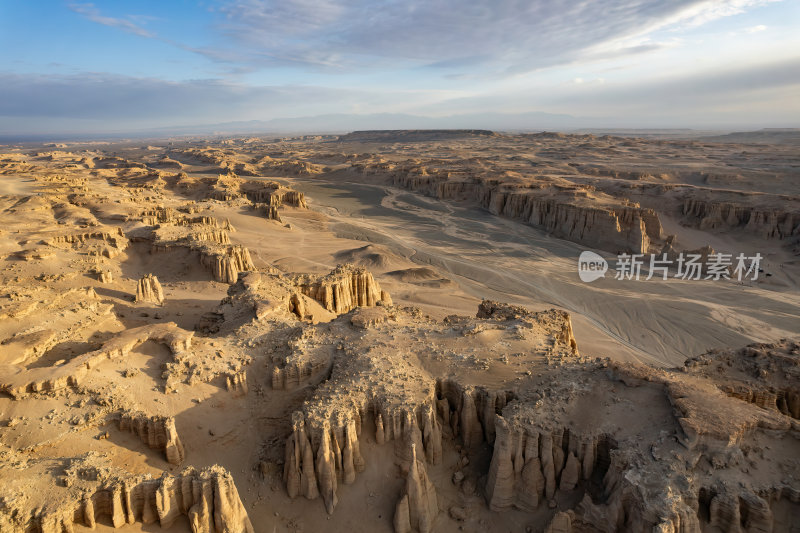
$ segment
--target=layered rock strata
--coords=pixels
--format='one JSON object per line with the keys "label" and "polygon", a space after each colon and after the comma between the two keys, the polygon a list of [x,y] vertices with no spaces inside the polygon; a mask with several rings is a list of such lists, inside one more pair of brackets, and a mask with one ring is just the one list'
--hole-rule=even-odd
{"label": "layered rock strata", "polygon": [[147,274],[140,279],[137,284],[137,289],[135,299],[136,302],[146,302],[155,303],[159,305],[163,304],[164,298],[162,287],[156,276],[152,274]]}
{"label": "layered rock strata", "polygon": [[[663,228],[656,212],[624,199],[619,199],[573,185],[565,187],[548,187],[547,183],[528,186],[514,186],[514,180],[509,180],[505,183],[499,179],[465,178],[451,176],[450,171],[421,168],[415,165],[405,167],[401,165],[388,171],[388,177],[393,185],[445,200],[465,200],[474,202],[492,213],[515,219],[545,230],[560,238],[616,253],[622,251],[638,253],[648,253],[652,241],[660,240]],[[358,165],[353,166],[363,172],[386,172]],[[595,198],[590,203],[585,199],[590,192]]]}
{"label": "layered rock strata", "polygon": [[0,377],[0,390],[17,398],[39,393],[59,390],[69,387],[77,387],[85,375],[104,361],[123,357],[137,346],[150,339],[167,345],[173,354],[177,356],[190,349],[193,333],[177,327],[175,323],[169,322],[128,329],[103,344],[102,348],[77,356],[67,363],[59,366],[34,368],[25,370],[17,367],[5,367]]}
{"label": "layered rock strata", "polygon": [[215,466],[199,471],[189,468],[176,475],[165,474],[155,479],[145,476],[135,476],[121,472],[87,466],[88,459],[82,459],[68,469],[64,481],[67,488],[59,490],[57,495],[46,501],[37,502],[38,498],[28,501],[18,499],[0,509],[0,526],[4,532],[40,531],[44,533],[59,533],[73,531],[75,524],[94,529],[99,521],[109,521],[114,528],[137,523],[146,525],[157,523],[163,528],[170,528],[181,515],[187,517],[192,531],[196,533],[234,532],[241,533],[255,533],[252,525],[230,474],[223,467]]}
{"label": "layered rock strata", "polygon": [[739,229],[762,238],[771,239],[786,239],[800,235],[800,211],[789,211],[779,208],[775,209],[763,208],[743,203],[723,202],[693,198],[687,198],[683,203],[681,212],[685,218],[694,221],[701,230],[730,230]]}
{"label": "layered rock strata", "polygon": [[118,428],[122,431],[129,431],[139,436],[143,442],[151,448],[163,450],[167,461],[172,465],[180,465],[185,457],[185,450],[176,430],[174,418],[156,415],[149,416],[141,412],[126,413],[121,414]]}
{"label": "layered rock strata", "polygon": [[410,467],[406,477],[406,483],[400,499],[397,503],[393,521],[395,533],[409,533],[413,532],[426,533],[433,531],[436,517],[438,513],[438,505],[435,488],[428,477],[425,463],[417,460],[416,451],[416,445],[412,443]]}
{"label": "layered rock strata", "polygon": [[345,313],[358,306],[374,306],[381,302],[390,302],[390,297],[387,292],[382,291],[370,272],[361,267],[346,264],[340,265],[329,274],[322,277],[315,277],[307,275],[297,277],[295,283],[302,293],[316,300],[328,311],[338,314]]}

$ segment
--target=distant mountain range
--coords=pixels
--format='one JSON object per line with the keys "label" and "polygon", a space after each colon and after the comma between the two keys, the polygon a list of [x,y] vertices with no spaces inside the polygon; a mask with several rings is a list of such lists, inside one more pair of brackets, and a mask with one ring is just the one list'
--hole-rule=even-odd
{"label": "distant mountain range", "polygon": [[20,135],[0,134],[0,143],[77,141],[94,140],[159,138],[177,136],[257,135],[336,134],[368,130],[407,130],[482,129],[503,132],[531,132],[552,131],[666,138],[700,138],[724,142],[786,142],[787,137],[796,138],[800,133],[798,129],[762,129],[754,136],[752,132],[730,133],[732,129],[715,131],[672,128],[629,128],[609,127],[608,119],[580,117],[542,112],[504,113],[491,112],[463,114],[435,117],[399,113],[363,114],[334,114],[265,120],[235,121],[219,123],[172,126],[143,129],[136,131],[103,132],[75,134],[59,133],[25,134]]}
{"label": "distant mountain range", "polygon": [[555,114],[540,112],[529,112],[517,114],[487,113],[454,115],[439,117],[433,117],[405,114],[332,114],[304,117],[229,122],[213,124],[162,128],[152,130],[176,135],[183,134],[232,134],[263,133],[344,133],[359,130],[411,130],[434,129],[482,129],[508,131],[532,131],[572,129],[591,126],[588,120],[564,114]]}

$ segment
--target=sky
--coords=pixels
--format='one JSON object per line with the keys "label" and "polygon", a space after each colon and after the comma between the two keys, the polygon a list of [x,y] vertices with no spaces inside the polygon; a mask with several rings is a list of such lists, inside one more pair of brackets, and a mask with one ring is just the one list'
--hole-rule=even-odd
{"label": "sky", "polygon": [[[764,127],[800,127],[800,0],[401,0],[127,0],[86,2],[0,0],[0,130],[2,134],[131,132],[159,128],[338,114],[345,130],[348,115],[386,114],[383,127],[393,127],[391,115],[404,114],[436,118],[464,114],[480,128],[489,114],[497,121],[530,113],[571,115],[570,125],[641,128],[752,129]],[[536,115],[530,116],[530,130],[538,129]]]}

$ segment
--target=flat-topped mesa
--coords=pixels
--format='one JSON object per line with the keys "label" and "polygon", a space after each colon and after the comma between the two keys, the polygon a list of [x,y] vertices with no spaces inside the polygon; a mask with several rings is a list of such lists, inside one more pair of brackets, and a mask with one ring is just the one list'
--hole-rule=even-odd
{"label": "flat-topped mesa", "polygon": [[124,472],[83,464],[91,461],[90,456],[69,467],[62,486],[55,489],[55,494],[42,501],[37,497],[33,502],[22,499],[12,502],[9,507],[0,508],[0,527],[4,531],[40,531],[44,533],[59,533],[72,531],[75,523],[93,530],[99,521],[108,522],[115,528],[137,523],[147,525],[157,523],[164,529],[172,527],[180,516],[187,517],[191,530],[196,533],[255,533],[230,473],[216,464],[201,471],[189,467],[179,474],[164,474],[155,480],[149,476],[135,476]]}
{"label": "flat-topped mesa", "polygon": [[[218,229],[219,223],[215,221],[215,225],[183,226],[177,225],[160,225],[152,229],[143,228],[141,232],[137,231],[141,240],[152,240],[151,253],[167,252],[179,248],[186,248],[200,255],[200,263],[209,270],[215,280],[226,283],[235,283],[238,278],[238,273],[255,269],[249,250],[245,247],[239,244],[232,245],[226,229]],[[230,227],[229,222],[225,221],[224,225]]]}
{"label": "flat-topped mesa", "polygon": [[745,231],[767,239],[786,239],[800,235],[800,206],[796,206],[796,210],[778,209],[773,209],[751,205],[745,203],[725,202],[688,198],[683,201],[682,212],[685,218],[693,222],[702,230],[725,230],[741,228]]}
{"label": "flat-topped mesa", "polygon": [[242,193],[251,201],[255,203],[271,205],[278,207],[285,205],[302,208],[307,208],[304,193],[283,186],[277,182],[269,182],[250,180],[241,180],[239,186]]}
{"label": "flat-topped mesa", "polygon": [[578,348],[574,335],[570,316],[568,312],[554,309],[547,312],[532,312],[523,307],[484,299],[479,306],[476,318],[499,320],[503,321],[519,319],[532,319],[538,322],[546,322],[556,325],[560,330],[555,335],[555,341],[560,343],[564,346],[569,347],[574,355],[579,355]]}
{"label": "flat-topped mesa", "polygon": [[164,296],[162,288],[156,276],[152,274],[147,274],[138,281],[135,299],[136,302],[147,302],[159,304],[159,305],[163,304]]}
{"label": "flat-topped mesa", "polygon": [[240,272],[255,270],[248,248],[241,245],[234,245],[222,250],[207,248],[201,249],[201,263],[210,270],[214,279],[224,283],[236,283]]}
{"label": "flat-topped mesa", "polygon": [[196,206],[192,204],[188,204],[178,209],[160,206],[152,209],[148,209],[141,212],[138,217],[141,222],[148,226],[154,226],[162,224],[180,226],[204,226],[198,231],[207,231],[210,229],[218,229],[228,231],[234,231],[233,227],[227,218],[221,221],[214,217],[206,215],[196,216],[188,216],[197,210]]}
{"label": "flat-topped mesa", "polygon": [[75,233],[60,234],[53,237],[48,241],[50,245],[67,244],[73,245],[78,244],[85,244],[94,241],[103,241],[102,255],[109,258],[117,256],[127,248],[129,242],[121,228],[107,228],[104,230],[98,230]]}
{"label": "flat-topped mesa", "polygon": [[[750,469],[787,468],[787,458],[798,454],[796,421],[776,410],[767,410],[725,396],[718,387],[753,363],[740,353],[741,367],[732,359],[708,372],[708,380],[691,375],[704,369],[662,370],[631,363],[600,363],[559,368],[563,381],[545,380],[554,385],[544,394],[539,386],[525,388],[522,395],[495,413],[493,455],[484,490],[489,507],[498,512],[512,507],[532,512],[544,505],[567,498],[581,502],[568,512],[568,521],[561,517],[555,525],[582,524],[606,531],[680,531],[696,533],[715,525],[723,531],[771,531],[781,523],[773,511],[779,506],[800,502],[800,489],[792,479],[780,481],[742,476]],[[757,457],[747,451],[764,436],[758,433],[767,432],[777,447],[789,446],[783,453]],[[655,413],[646,419],[631,417],[632,406],[641,404]],[[775,359],[784,359],[785,354],[775,353]],[[743,452],[748,461],[740,461]]]}
{"label": "flat-topped mesa", "polygon": [[176,430],[174,418],[159,415],[149,416],[142,412],[126,413],[120,414],[119,429],[123,431],[129,431],[139,436],[143,442],[151,448],[163,450],[167,461],[174,465],[179,465],[183,462],[185,455],[184,448]]}
{"label": "flat-topped mesa", "polygon": [[[795,419],[800,419],[800,343],[783,338],[780,342],[764,344],[760,343],[752,344],[738,350],[712,350],[686,360],[684,364],[687,372],[694,375],[707,377],[715,380],[719,389],[730,396],[756,405],[764,409],[776,411]],[[718,368],[723,365],[735,371],[725,375],[720,375]]]}
{"label": "flat-topped mesa", "polygon": [[[301,208],[307,208],[307,204],[303,193],[284,186],[275,181],[251,180],[241,178],[235,173],[229,173],[225,175],[220,175],[215,178],[204,178],[198,182],[203,185],[204,194],[208,197],[220,201],[246,203],[245,198],[256,205],[263,204],[272,205],[279,207],[286,205]],[[187,177],[182,179],[182,187],[189,191],[193,188],[188,185],[197,181]]]}
{"label": "flat-topped mesa", "polygon": [[[363,420],[367,417],[373,418],[376,443],[381,444],[394,440],[396,444],[396,460],[404,472],[409,469],[411,459],[409,452],[411,443],[416,444],[423,457],[434,463],[440,462],[442,455],[442,433],[436,414],[435,380],[422,369],[412,364],[410,358],[387,358],[376,352],[359,350],[335,360],[330,379],[319,386],[314,397],[305,403],[302,410],[293,413],[293,432],[287,439],[284,478],[289,496],[293,498],[301,495],[311,500],[322,496],[329,513],[333,511],[337,500],[336,479],[348,484],[354,482],[357,473],[364,470],[365,464],[360,452],[360,441]],[[394,383],[392,387],[372,387],[381,379]]]}
{"label": "flat-topped mesa", "polygon": [[[401,167],[389,171],[389,178],[394,185],[444,200],[465,200],[474,202],[494,214],[509,217],[543,229],[560,238],[613,252],[630,251],[637,253],[648,253],[652,241],[661,239],[662,226],[655,210],[643,208],[632,202],[574,186],[552,188],[539,185],[532,187],[504,183],[502,177],[489,179],[476,177],[452,179],[449,171],[412,166],[408,168]],[[383,171],[366,166],[361,166],[363,172]],[[595,198],[589,202],[587,197],[591,193]]]}
{"label": "flat-topped mesa", "polygon": [[346,313],[358,306],[373,306],[383,303],[387,304],[391,302],[389,294],[382,290],[369,271],[361,267],[356,267],[350,264],[344,264],[336,267],[332,272],[325,276],[319,277],[308,275],[299,276],[295,279],[295,283],[302,293],[316,300],[328,311],[338,314]]}
{"label": "flat-topped mesa", "polygon": [[[444,329],[462,335],[463,347],[475,346],[470,337],[485,331],[498,331],[507,340],[536,339],[542,356],[575,360],[573,347],[562,339],[568,316],[556,310],[532,313],[521,308],[488,302],[482,308],[486,318],[450,317],[444,323],[421,317],[413,309],[376,307],[354,310],[289,342],[290,353],[274,365],[272,376],[273,389],[286,389],[316,383],[315,392],[293,416],[293,433],[287,438],[284,477],[289,497],[303,496],[311,500],[322,495],[330,512],[336,504],[336,486],[320,479],[320,467],[327,473],[331,466],[323,459],[332,453],[334,459],[333,478],[349,484],[363,467],[359,442],[365,427],[371,428],[377,445],[394,442],[394,461],[405,474],[412,465],[411,444],[415,445],[417,457],[435,465],[442,460],[443,434],[461,439],[466,449],[472,450],[495,440],[495,415],[516,397],[514,392],[461,384],[457,379],[436,380],[422,362],[441,349],[439,334]],[[397,345],[390,345],[379,340],[384,334],[399,332],[391,322],[405,322],[409,328]],[[375,311],[382,316],[363,320],[359,316],[365,311]],[[373,338],[367,345],[356,343],[366,335]],[[452,337],[446,345],[453,351]],[[455,367],[463,366],[463,358]]]}
{"label": "flat-topped mesa", "polygon": [[438,510],[438,505],[435,488],[428,476],[425,462],[417,460],[416,445],[411,442],[410,449],[410,467],[406,477],[406,483],[400,499],[396,506],[393,523],[395,533],[409,533],[413,532],[430,533],[433,529]]}
{"label": "flat-topped mesa", "polygon": [[324,167],[321,165],[293,158],[274,158],[268,155],[253,159],[253,164],[257,165],[261,172],[268,175],[307,176],[319,174],[324,171]]}

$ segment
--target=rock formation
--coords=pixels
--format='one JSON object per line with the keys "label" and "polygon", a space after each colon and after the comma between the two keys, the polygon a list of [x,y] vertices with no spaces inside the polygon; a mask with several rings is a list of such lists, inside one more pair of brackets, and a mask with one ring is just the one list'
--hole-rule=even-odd
{"label": "rock formation", "polygon": [[[792,419],[775,411],[771,413],[736,400],[726,400],[720,389],[673,372],[654,371],[646,367],[615,364],[609,379],[623,384],[624,394],[665,396],[665,417],[674,411],[677,437],[669,438],[665,431],[654,441],[639,442],[637,435],[646,428],[630,421],[625,431],[608,432],[603,422],[614,419],[613,411],[625,408],[608,403],[595,409],[604,414],[592,424],[581,426],[573,422],[580,419],[572,406],[559,413],[559,395],[550,395],[547,407],[521,400],[510,403],[495,420],[496,437],[486,487],[487,504],[496,511],[513,507],[532,511],[554,498],[557,493],[584,492],[582,500],[569,516],[553,520],[552,529],[560,532],[569,524],[582,523],[601,529],[610,525],[612,530],[700,531],[704,524],[715,525],[723,530],[737,529],[747,521],[752,530],[772,531],[772,502],[785,498],[793,501],[795,490],[785,490],[783,483],[740,485],[734,492],[712,472],[697,468],[697,460],[706,460],[716,464],[715,469],[731,472],[740,468],[737,457],[760,429],[783,432],[781,440],[794,431]],[[578,399],[567,393],[563,400],[581,405]],[[602,481],[602,492],[592,487]],[[641,490],[640,485],[646,479],[647,489]],[[661,461],[671,458],[668,466]],[[578,384],[583,378],[573,376]]]}
{"label": "rock formation", "polygon": [[227,390],[233,392],[238,395],[245,395],[248,393],[247,376],[245,371],[240,371],[229,374],[226,378],[226,386]]}
{"label": "rock formation", "polygon": [[[0,531],[56,533],[88,528],[188,530],[205,533],[330,529],[449,531],[639,532],[791,531],[800,517],[800,347],[795,334],[798,227],[797,143],[746,145],[729,141],[558,134],[497,134],[481,131],[386,131],[339,136],[196,138],[157,142],[65,143],[34,151],[28,144],[3,146],[0,162],[0,452]],[[609,279],[588,286],[574,278],[578,246],[611,252],[666,253],[763,253],[760,277],[751,283],[662,280],[624,286]],[[354,195],[320,195],[323,205],[309,213],[302,188],[317,192],[319,183]],[[477,304],[476,295],[502,295],[542,310],[548,301],[571,308],[539,311],[487,299]],[[151,275],[131,279],[132,271],[169,278],[171,300]],[[371,205],[353,217],[342,206]],[[232,469],[183,467],[193,461]],[[138,303],[125,297],[136,282]],[[363,508],[354,527],[351,510]]]}
{"label": "rock formation", "polygon": [[662,228],[657,213],[624,199],[620,200],[595,192],[590,203],[586,198],[588,190],[581,188],[551,188],[545,187],[525,188],[502,185],[493,180],[482,180],[476,177],[457,179],[450,175],[450,171],[433,172],[414,166],[407,168],[401,167],[391,170],[388,177],[393,185],[445,200],[467,200],[475,202],[492,213],[513,218],[543,229],[561,238],[613,252],[626,251],[637,253],[648,253],[651,241],[661,239]]}
{"label": "rock formation", "polygon": [[164,451],[166,459],[170,464],[179,465],[183,462],[185,455],[184,448],[176,430],[174,418],[161,416],[149,416],[140,412],[123,413],[120,418],[119,426],[121,431],[129,431],[139,436],[143,442],[151,448],[160,449]]}
{"label": "rock formation", "polygon": [[[437,380],[426,371],[415,354],[436,348],[419,340],[442,327],[440,323],[420,321],[397,342],[406,349],[400,353],[381,342],[355,350],[348,348],[352,338],[365,330],[360,326],[354,326],[351,316],[345,315],[327,324],[323,333],[304,336],[289,344],[295,348],[273,372],[272,382],[275,389],[291,388],[302,384],[319,383],[314,396],[293,417],[293,433],[287,438],[284,479],[289,497],[303,496],[312,500],[322,494],[327,510],[332,512],[338,498],[334,478],[350,484],[364,467],[360,450],[364,421],[370,419],[375,428],[374,440],[378,445],[394,442],[396,463],[407,473],[417,457],[431,464],[439,464],[442,459],[442,441],[444,432],[460,439],[466,448],[476,448],[484,442],[495,442],[495,415],[514,398],[514,393],[464,385],[454,380]],[[556,310],[533,314],[520,308],[519,316],[512,314],[513,307],[503,313],[501,304],[485,302],[482,309],[492,309],[492,318],[452,320],[448,324],[455,329],[474,331],[479,327],[498,327],[500,332],[524,323],[538,339],[547,339],[553,358],[556,354],[565,359],[576,357],[572,345],[559,340],[570,316]],[[402,311],[394,310],[394,317],[367,327],[367,334],[381,335],[381,330],[394,331],[391,321],[400,319]],[[329,337],[342,345],[331,356]],[[409,523],[416,529],[421,527],[415,518]],[[470,346],[469,337],[464,335],[464,346]],[[332,463],[325,458],[333,456]]]}
{"label": "rock formation", "polygon": [[387,292],[382,291],[370,272],[360,267],[347,264],[340,265],[329,274],[323,277],[301,276],[296,279],[295,283],[302,293],[316,300],[328,311],[338,314],[346,313],[357,306],[374,306],[381,302],[390,303],[390,298]]}
{"label": "rock formation", "polygon": [[147,274],[138,281],[135,299],[136,302],[147,302],[159,304],[159,305],[163,304],[164,298],[163,290],[157,278],[152,274]]}
{"label": "rock formation", "polygon": [[433,531],[435,520],[438,513],[438,506],[435,489],[428,477],[424,462],[417,460],[415,443],[411,443],[411,457],[410,468],[406,477],[406,485],[400,499],[397,504],[394,517],[394,527],[395,533],[408,533],[412,532],[427,533]]}
{"label": "rock formation", "polygon": [[38,531],[53,533],[73,530],[73,525],[78,524],[94,529],[99,519],[108,520],[114,528],[139,522],[146,525],[158,522],[162,528],[170,528],[180,515],[186,516],[194,533],[211,533],[223,531],[253,533],[253,528],[230,474],[223,468],[215,466],[199,471],[189,467],[178,475],[165,474],[157,479],[94,466],[92,456],[72,461],[64,478],[65,488],[58,489],[57,494],[48,498],[34,494],[31,500],[16,499],[0,508],[0,526],[5,531]]}
{"label": "rock formation", "polygon": [[797,211],[789,211],[782,209],[772,209],[744,203],[722,202],[710,200],[703,200],[689,197],[683,202],[682,213],[686,218],[695,222],[701,230],[740,229],[766,239],[786,239],[800,235],[800,205]]}
{"label": "rock formation", "polygon": [[236,283],[240,272],[247,271],[255,269],[248,249],[240,245],[235,245],[226,248],[220,251],[205,248],[201,250],[201,263],[210,270],[215,280],[225,283]]}
{"label": "rock formation", "polygon": [[190,349],[193,333],[178,328],[176,324],[171,322],[150,325],[126,330],[103,344],[100,349],[85,353],[60,366],[52,367],[40,367],[26,370],[6,367],[0,377],[0,390],[17,398],[21,398],[31,394],[60,390],[69,387],[77,387],[87,373],[105,360],[123,357],[138,345],[149,340],[153,340],[166,344],[176,357]]}

